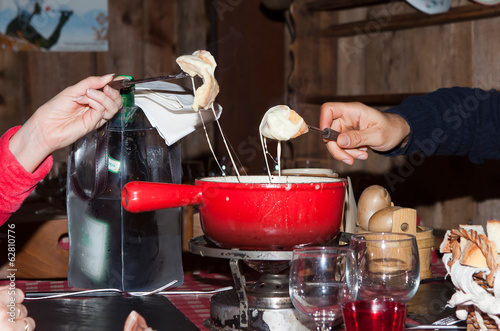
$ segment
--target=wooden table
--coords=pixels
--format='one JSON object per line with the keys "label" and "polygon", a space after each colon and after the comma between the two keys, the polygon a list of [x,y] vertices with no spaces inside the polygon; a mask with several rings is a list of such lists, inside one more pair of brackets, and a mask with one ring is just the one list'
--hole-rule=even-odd
{"label": "wooden table", "polygon": [[[0,231],[0,250],[3,252],[8,252],[8,235],[10,234],[15,241],[14,249],[15,253],[16,276],[21,279],[63,279],[67,278],[69,254],[67,222],[66,218],[62,216],[49,218],[44,217],[25,219],[12,219],[2,226],[2,231]],[[0,278],[5,278],[8,273],[9,268],[6,253],[0,257]],[[7,231],[11,228],[7,225],[14,226],[11,233]]]}

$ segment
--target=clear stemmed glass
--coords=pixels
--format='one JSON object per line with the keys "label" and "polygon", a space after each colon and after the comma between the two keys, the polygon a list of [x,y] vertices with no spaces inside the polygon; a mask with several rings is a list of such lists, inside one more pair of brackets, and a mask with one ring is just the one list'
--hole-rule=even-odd
{"label": "clear stemmed glass", "polygon": [[357,282],[355,271],[355,262],[354,253],[350,248],[327,247],[309,247],[294,250],[290,270],[290,294],[292,302],[297,310],[312,317],[316,324],[318,330],[322,331],[331,330],[335,321],[341,317],[341,305],[356,298]]}
{"label": "clear stemmed glass", "polygon": [[350,248],[354,251],[357,262],[358,286],[358,299],[365,300],[371,300],[379,298],[391,299],[397,301],[406,302],[412,298],[416,292],[418,288],[420,280],[420,268],[417,242],[414,235],[401,233],[362,233],[352,236],[350,242]]}

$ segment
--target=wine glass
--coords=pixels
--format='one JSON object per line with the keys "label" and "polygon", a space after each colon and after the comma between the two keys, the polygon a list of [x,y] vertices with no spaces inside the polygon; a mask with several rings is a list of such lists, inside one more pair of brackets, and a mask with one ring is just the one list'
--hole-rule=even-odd
{"label": "wine glass", "polygon": [[331,329],[335,321],[341,317],[341,308],[343,304],[356,299],[357,281],[355,270],[355,262],[354,253],[350,248],[328,247],[307,247],[293,250],[290,272],[290,295],[293,304],[298,311],[308,315],[314,319],[318,331],[326,331]]}
{"label": "wine glass", "polygon": [[357,262],[358,286],[358,298],[362,300],[371,300],[379,298],[389,299],[401,302],[407,302],[414,296],[418,288],[420,280],[420,270],[418,248],[415,235],[400,233],[361,233],[353,236],[350,241],[350,248],[354,251]]}

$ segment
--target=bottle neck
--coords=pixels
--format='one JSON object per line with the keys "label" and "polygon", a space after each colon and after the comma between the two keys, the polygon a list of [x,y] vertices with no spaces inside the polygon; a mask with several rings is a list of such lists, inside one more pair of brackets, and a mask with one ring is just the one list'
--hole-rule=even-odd
{"label": "bottle neck", "polygon": [[133,85],[131,86],[126,88],[122,88],[120,91],[121,97],[123,102],[123,106],[124,108],[129,107],[134,107],[135,105],[135,86]]}
{"label": "bottle neck", "polygon": [[[117,126],[115,125],[121,126],[125,125],[134,121],[137,108],[135,104],[135,84],[125,88],[120,89],[120,92],[123,103],[123,106],[112,119],[112,126]],[[126,79],[133,80],[133,76],[121,75]]]}
{"label": "bottle neck", "polygon": [[[120,89],[120,93],[122,98],[123,103],[123,107],[133,107],[135,104],[135,96],[134,98],[135,90],[135,85],[131,85],[127,87],[125,87]],[[122,77],[126,80],[131,81],[135,78],[129,75],[121,75],[117,77]]]}

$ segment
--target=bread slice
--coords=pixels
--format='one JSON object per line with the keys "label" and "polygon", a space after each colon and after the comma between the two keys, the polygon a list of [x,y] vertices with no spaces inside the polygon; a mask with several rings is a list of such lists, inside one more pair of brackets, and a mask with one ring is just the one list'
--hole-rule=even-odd
{"label": "bread slice", "polygon": [[[484,228],[482,225],[476,225],[462,224],[458,226],[460,229],[464,229],[468,231],[471,230],[476,231],[478,235],[486,235]],[[464,252],[465,246],[467,243],[469,241],[463,238],[460,238],[460,241],[461,251]]]}
{"label": "bread slice", "polygon": [[487,268],[486,259],[477,245],[471,241],[467,240],[461,256],[460,263],[467,266],[478,268]]}
{"label": "bread slice", "polygon": [[497,249],[497,253],[500,253],[500,221],[498,220],[488,220],[487,222],[486,229],[488,237],[488,239],[495,243]]}
{"label": "bread slice", "polygon": [[194,98],[192,106],[193,110],[197,111],[200,109],[207,109],[213,106],[215,100],[220,90],[217,80],[215,79],[214,72],[217,65],[213,56],[207,51],[201,50],[195,52],[191,55],[184,55],[177,58],[176,61],[183,71],[187,73],[192,77],[199,75],[203,80],[203,84],[194,91]]}
{"label": "bread slice", "polygon": [[293,136],[290,138],[295,138],[303,134],[308,132],[309,130],[307,125],[301,116],[295,111],[291,109],[290,110],[288,115],[288,119],[294,124],[299,124],[300,122],[300,127],[297,133]]}
{"label": "bread slice", "polygon": [[475,225],[465,224],[461,224],[460,223],[459,228],[469,230],[473,230],[480,234],[486,235],[486,233],[483,226],[481,225]]}
{"label": "bread slice", "polygon": [[[476,243],[471,241],[467,240],[464,248],[461,255],[460,262],[462,265],[466,265],[471,267],[482,268],[488,268],[487,260],[480,248]],[[479,235],[484,242],[488,246],[492,247],[493,252],[496,252],[497,248],[494,242],[490,241],[483,233]]]}
{"label": "bread slice", "polygon": [[296,137],[307,132],[309,130],[307,125],[302,117],[289,107],[285,105],[276,105],[278,106],[271,107],[264,115],[259,127],[260,133],[264,137],[281,141],[285,141]]}
{"label": "bread slice", "polygon": [[450,234],[451,236],[451,230],[447,230],[445,234],[442,242],[440,245],[439,249],[440,253],[450,253],[452,252],[451,247]]}

